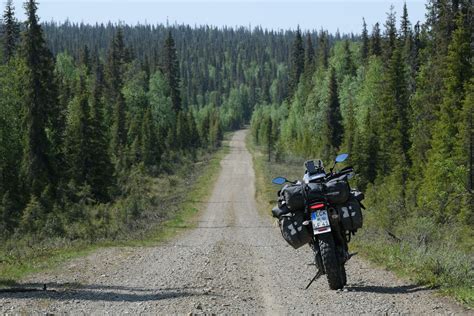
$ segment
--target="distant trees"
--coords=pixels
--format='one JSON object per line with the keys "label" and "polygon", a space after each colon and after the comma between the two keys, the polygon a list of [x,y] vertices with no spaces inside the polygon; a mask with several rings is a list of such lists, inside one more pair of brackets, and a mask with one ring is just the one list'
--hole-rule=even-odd
{"label": "distant trees", "polygon": [[17,20],[14,15],[15,8],[14,8],[12,0],[8,0],[6,4],[5,10],[3,16],[3,31],[2,29],[3,37],[3,54],[4,62],[8,61],[14,56],[19,38],[19,24]]}
{"label": "distant trees", "polygon": [[289,82],[289,95],[292,96],[295,92],[300,81],[300,78],[303,73],[304,69],[305,61],[305,53],[303,41],[300,29],[298,26],[293,44],[291,54],[291,64]]}
{"label": "distant trees", "polygon": [[181,102],[180,75],[179,63],[176,52],[175,43],[170,30],[164,44],[163,70],[166,79],[169,85],[171,101],[174,110],[177,114],[182,108]]}

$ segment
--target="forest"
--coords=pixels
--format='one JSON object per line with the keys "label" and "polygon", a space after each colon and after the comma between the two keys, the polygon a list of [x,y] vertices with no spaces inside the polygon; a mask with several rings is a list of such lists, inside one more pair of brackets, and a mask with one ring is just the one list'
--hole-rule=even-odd
{"label": "forest", "polygon": [[32,0],[25,3],[26,22],[18,22],[12,2],[8,1],[3,15],[1,36],[0,97],[0,239],[16,241],[10,244],[15,248],[19,239],[34,243],[53,238],[96,240],[115,238],[118,234],[135,229],[148,204],[144,179],[173,173],[178,165],[204,159],[219,146],[224,132],[240,127],[250,119],[254,104],[265,102],[282,102],[287,92],[286,60],[294,33],[274,33],[261,30],[200,28],[185,26],[144,25],[130,26],[118,24],[97,25],[41,23],[37,15],[38,4]]}
{"label": "forest", "polygon": [[385,21],[369,27],[361,18],[361,34],[331,34],[326,31],[274,30],[204,26],[138,24],[133,26],[110,22],[106,24],[58,23],[38,20],[38,2],[29,0],[24,3],[26,20],[20,23],[16,17],[18,9],[8,0],[0,26],[0,238],[4,241],[26,240],[29,244],[55,237],[70,240],[90,240],[113,239],[121,233],[136,229],[145,209],[149,207],[144,180],[172,173],[176,166],[202,159],[219,148],[224,133],[250,125],[252,140],[266,150],[270,162],[289,163],[298,159],[320,157],[327,165],[338,152],[348,152],[358,173],[357,186],[366,192],[369,222],[374,231],[387,231],[429,252],[434,248],[451,251],[472,263],[474,215],[473,200],[473,92],[472,62],[473,6],[468,0],[431,0],[427,3],[426,22],[412,25],[405,5],[399,21],[392,7]]}
{"label": "forest", "polygon": [[[367,209],[364,233],[366,253],[385,265],[399,266],[406,260],[411,271],[429,271],[423,281],[435,285],[466,286],[467,292],[474,279],[472,268],[474,244],[473,163],[473,129],[474,85],[472,59],[473,9],[471,1],[432,0],[427,3],[426,23],[411,25],[406,4],[399,20],[392,7],[383,25],[376,23],[369,34],[368,27],[363,20],[360,39],[354,40],[347,39],[330,43],[324,33],[319,34],[314,45],[312,36],[297,33],[292,45],[289,69],[289,96],[281,103],[262,103],[257,105],[251,120],[252,139],[265,149],[269,161],[282,163],[301,162],[301,158],[321,158],[328,167],[338,152],[347,152],[351,156],[349,164],[353,165],[358,175],[354,185],[365,192]],[[396,242],[390,253],[387,245]]]}

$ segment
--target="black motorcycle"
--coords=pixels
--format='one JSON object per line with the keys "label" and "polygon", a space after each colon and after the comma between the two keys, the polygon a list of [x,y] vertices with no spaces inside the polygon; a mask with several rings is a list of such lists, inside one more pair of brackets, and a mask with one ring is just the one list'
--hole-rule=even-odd
{"label": "black motorcycle", "polygon": [[344,161],[348,158],[348,154],[342,154],[337,156],[329,173],[325,172],[322,162],[312,160],[305,162],[306,171],[302,181],[290,181],[282,177],[278,177],[272,180],[273,184],[285,185],[278,193],[278,206],[272,210],[273,216],[279,219],[280,227],[284,239],[292,246],[297,249],[308,243],[315,254],[315,264],[318,269],[316,276],[312,279],[307,288],[321,275],[326,274],[330,289],[334,290],[342,289],[347,282],[345,264],[352,256],[348,250],[348,244],[357,230],[362,227],[362,201],[364,197],[363,193],[350,188],[349,181],[354,175],[353,167],[347,167],[337,172],[334,171],[336,164]]}

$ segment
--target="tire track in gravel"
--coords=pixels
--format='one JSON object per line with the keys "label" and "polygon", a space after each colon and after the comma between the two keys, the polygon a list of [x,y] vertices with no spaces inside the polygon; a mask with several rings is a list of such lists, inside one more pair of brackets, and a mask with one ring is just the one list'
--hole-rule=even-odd
{"label": "tire track in gravel", "polygon": [[37,274],[22,281],[27,285],[47,283],[50,290],[25,293],[0,293],[0,313],[24,313],[119,314],[129,313],[178,314],[196,313],[219,314],[387,314],[472,314],[472,312],[432,293],[432,291],[398,280],[389,272],[371,266],[359,258],[352,258],[347,267],[349,281],[347,291],[330,291],[324,278],[317,280],[308,291],[303,289],[315,272],[309,247],[295,251],[284,242],[277,227],[273,226],[270,218],[260,216],[256,209],[254,172],[251,157],[245,146],[246,131],[237,131],[230,142],[231,152],[221,163],[222,169],[206,209],[199,220],[197,228],[188,231],[176,239],[155,247],[109,248],[98,251],[84,258],[77,258],[66,263],[56,270]]}

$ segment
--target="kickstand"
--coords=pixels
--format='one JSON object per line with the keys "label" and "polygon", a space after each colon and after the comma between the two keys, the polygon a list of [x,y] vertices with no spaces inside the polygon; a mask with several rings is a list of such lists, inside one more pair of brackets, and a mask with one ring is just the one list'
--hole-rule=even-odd
{"label": "kickstand", "polygon": [[306,287],[305,290],[309,288],[313,282],[324,274],[321,270],[318,270],[316,275],[314,277],[309,283]]}

